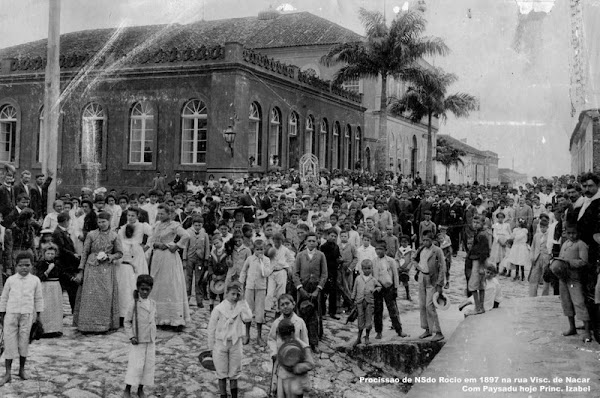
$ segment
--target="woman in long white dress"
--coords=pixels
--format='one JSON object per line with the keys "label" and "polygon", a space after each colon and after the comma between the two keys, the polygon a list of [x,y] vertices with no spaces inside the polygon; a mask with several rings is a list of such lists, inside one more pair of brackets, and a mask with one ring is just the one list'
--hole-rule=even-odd
{"label": "woman in long white dress", "polygon": [[[189,238],[188,234],[179,223],[172,220],[172,214],[169,208],[163,205],[158,205],[157,222],[154,227],[150,243],[153,250],[150,268],[150,274],[154,280],[154,287],[149,297],[156,302],[157,308],[156,324],[176,327],[178,331],[182,331],[186,324],[191,321],[187,296],[186,283],[182,262],[177,249],[185,247]],[[177,236],[180,240],[175,243]]]}
{"label": "woman in long white dress", "polygon": [[142,274],[148,274],[148,266],[145,252],[149,249],[147,242],[152,232],[151,227],[146,223],[139,223],[139,208],[129,208],[127,211],[127,224],[120,228],[118,234],[121,239],[123,250],[123,256],[117,268],[117,275],[119,299],[119,309],[121,322],[126,315],[128,309],[133,302],[133,293],[136,288],[136,281],[138,276]]}

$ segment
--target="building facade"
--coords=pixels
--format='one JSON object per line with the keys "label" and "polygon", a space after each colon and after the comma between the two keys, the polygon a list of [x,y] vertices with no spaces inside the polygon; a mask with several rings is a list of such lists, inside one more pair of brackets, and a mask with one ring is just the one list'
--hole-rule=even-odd
{"label": "building facade", "polygon": [[[461,157],[462,163],[450,166],[448,176],[451,184],[472,184],[475,182],[485,185],[500,185],[498,170],[498,156],[495,152],[489,151],[482,151],[467,144],[466,140],[459,140],[447,135],[440,134],[437,138],[443,138],[451,147],[464,151],[465,155]],[[446,166],[440,162],[436,161],[434,173],[438,182],[443,182],[446,177]]]}
{"label": "building facade", "polygon": [[[274,45],[289,48],[308,43],[325,45],[361,36],[308,13],[300,13],[289,20],[277,20],[271,16],[215,21],[203,21],[183,26],[162,25],[126,28],[114,38],[115,29],[105,29],[61,35],[61,88],[62,96],[59,141],[59,174],[63,183],[62,189],[84,185],[141,186],[159,171],[169,174],[180,171],[192,178],[206,178],[209,174],[233,176],[296,167],[301,155],[310,152],[320,157],[323,168],[354,169],[363,152],[363,111],[360,95],[334,86],[295,66],[274,59],[256,50]],[[0,159],[35,172],[41,168],[40,140],[43,123],[43,92],[46,40],[0,50],[0,127],[4,144],[0,150]],[[225,142],[224,133],[229,127],[235,138],[232,146]],[[314,27],[307,38],[298,33],[307,23]],[[311,36],[321,30],[329,33]],[[239,42],[224,44],[229,39]]]}
{"label": "building facade", "polygon": [[587,172],[600,172],[600,109],[593,109],[584,111],[580,113],[578,122],[571,136],[569,149],[571,157],[571,174],[578,175]]}
{"label": "building facade", "polygon": [[[61,115],[59,123],[59,177],[62,181],[59,191],[73,191],[84,185],[118,188],[146,188],[158,170],[171,176],[176,172],[183,172],[190,178],[204,179],[208,176],[237,176],[295,167],[301,155],[307,152],[325,155],[325,166],[353,170],[362,150],[363,112],[360,96],[301,72],[298,67],[277,61],[239,43],[212,44],[181,47],[181,34],[192,34],[181,28],[164,36],[153,46],[138,46],[136,37],[150,35],[163,28],[148,27],[140,34],[141,28],[133,28],[106,54],[81,49],[93,48],[99,32],[82,32],[61,36]],[[40,170],[42,157],[40,141],[43,124],[45,41],[0,50],[0,127],[1,137],[0,160],[10,162],[20,169]],[[225,131],[234,134],[233,144],[225,141]],[[202,43],[200,36],[195,43]]]}

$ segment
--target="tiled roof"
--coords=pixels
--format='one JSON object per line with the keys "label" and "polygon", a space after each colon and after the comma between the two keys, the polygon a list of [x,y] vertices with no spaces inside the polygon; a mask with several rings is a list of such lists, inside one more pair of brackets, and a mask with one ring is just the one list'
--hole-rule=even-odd
{"label": "tiled roof", "polygon": [[[271,19],[262,19],[257,16],[209,21],[200,21],[184,25],[157,25],[89,30],[69,33],[61,35],[61,54],[97,52],[114,37],[113,49],[127,53],[140,46],[169,48],[174,47],[181,48],[220,44],[237,41],[247,47],[256,49],[313,45],[330,45],[342,42],[359,41],[363,38],[354,32],[330,21],[307,12],[285,13]],[[0,58],[38,57],[46,58],[46,39],[10,47],[0,50]]]}
{"label": "tiled roof", "polygon": [[477,149],[463,142],[448,135],[438,134],[436,137],[445,139],[449,145],[457,149],[459,149],[467,153],[485,157],[490,156],[483,151]]}

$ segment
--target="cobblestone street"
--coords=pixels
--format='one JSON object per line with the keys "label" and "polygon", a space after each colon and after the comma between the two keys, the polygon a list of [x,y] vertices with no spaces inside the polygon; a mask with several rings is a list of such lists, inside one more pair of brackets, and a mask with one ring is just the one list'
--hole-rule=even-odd
{"label": "cobblestone street", "polygon": [[[17,368],[13,367],[14,378],[11,384],[0,388],[0,396],[8,398],[17,397],[62,397],[77,398],[116,397],[121,396],[129,346],[123,329],[104,335],[82,335],[71,326],[72,318],[70,314],[64,318],[65,333],[63,337],[36,341],[31,346],[28,364],[32,380],[22,381],[15,376]],[[158,329],[156,386],[147,390],[150,397],[213,397],[217,395],[217,382],[214,373],[206,370],[200,366],[196,356],[206,345],[206,330],[209,316],[208,309],[199,309],[192,304],[192,324],[181,333]],[[368,364],[359,362],[336,350],[337,346],[351,344],[355,337],[356,325],[345,325],[345,315],[339,322],[325,317],[325,336],[320,345],[321,353],[318,359],[317,371],[312,374],[314,397],[395,397],[402,392],[401,386],[365,384],[358,381],[361,376],[387,376],[384,372]],[[267,348],[257,348],[251,344],[244,347],[243,374],[238,384],[245,398],[267,396],[271,372],[271,361]],[[447,292],[453,304],[448,311],[439,311],[440,320],[445,337],[449,338],[463,318],[456,307],[463,299],[463,252],[453,259],[450,288]],[[389,321],[384,317],[383,340],[371,340],[376,344],[415,340],[420,332],[416,283],[411,279],[411,293],[414,298],[411,303],[402,295],[398,301],[404,329],[411,337],[400,340],[389,327]],[[525,296],[526,282],[516,282],[500,277],[505,297],[510,298]]]}

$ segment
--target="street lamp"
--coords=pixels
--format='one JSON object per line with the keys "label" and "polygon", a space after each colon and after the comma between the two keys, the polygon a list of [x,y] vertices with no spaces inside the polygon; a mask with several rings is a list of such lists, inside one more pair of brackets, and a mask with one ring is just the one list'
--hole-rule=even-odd
{"label": "street lamp", "polygon": [[234,130],[232,125],[229,125],[223,132],[223,136],[225,141],[228,145],[231,151],[231,155],[233,158],[234,154],[234,150],[232,145],[234,144],[235,140],[236,133]]}

